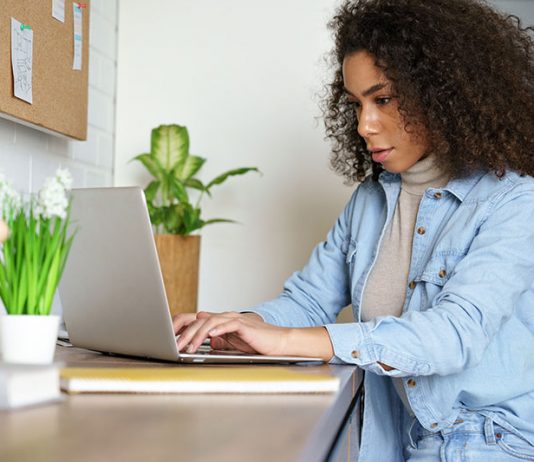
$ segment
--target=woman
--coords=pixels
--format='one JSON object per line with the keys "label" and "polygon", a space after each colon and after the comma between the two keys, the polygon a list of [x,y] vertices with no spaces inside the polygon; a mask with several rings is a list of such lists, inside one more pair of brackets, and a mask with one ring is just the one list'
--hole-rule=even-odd
{"label": "woman", "polygon": [[[306,267],[288,280],[280,297],[242,313],[205,313],[178,315],[174,320],[179,349],[194,352],[207,337],[215,348],[231,348],[266,354],[319,356],[331,362],[355,364],[365,370],[365,407],[359,461],[442,460],[534,460],[534,168],[534,43],[515,17],[506,18],[478,0],[365,0],[345,2],[331,23],[335,36],[334,63],[337,71],[324,104],[327,133],[334,142],[333,167],[349,181],[362,181],[324,242],[316,247]],[[338,312],[351,302],[357,323],[334,324]]]}

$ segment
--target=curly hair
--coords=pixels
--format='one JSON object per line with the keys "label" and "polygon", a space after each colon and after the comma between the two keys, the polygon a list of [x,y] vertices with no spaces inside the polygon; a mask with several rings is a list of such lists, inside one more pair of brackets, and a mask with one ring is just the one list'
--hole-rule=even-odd
{"label": "curly hair", "polygon": [[345,178],[347,184],[362,181],[371,169],[376,181],[383,165],[373,162],[364,140],[357,132],[357,119],[353,104],[348,101],[343,85],[342,64],[345,57],[363,49],[375,58],[376,64],[390,81],[399,103],[399,111],[406,129],[424,126],[428,132],[429,152],[436,153],[438,166],[452,177],[463,177],[479,169],[492,170],[501,178],[507,169],[534,176],[534,50],[533,27],[523,27],[519,18],[496,11],[481,0],[346,0],[328,25],[334,33],[335,47],[331,54],[334,71],[333,81],[327,85],[322,104],[327,139],[333,140],[331,163],[334,170]]}

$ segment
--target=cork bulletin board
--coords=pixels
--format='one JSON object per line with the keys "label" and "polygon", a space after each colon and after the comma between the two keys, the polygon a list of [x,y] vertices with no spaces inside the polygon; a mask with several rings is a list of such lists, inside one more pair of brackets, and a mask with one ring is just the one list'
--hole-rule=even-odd
{"label": "cork bulletin board", "polygon": [[[65,0],[64,23],[52,17],[52,0],[0,0],[0,116],[56,134],[63,135],[80,140],[87,139],[87,125],[89,29],[90,0],[84,0],[82,4],[82,17],[81,70],[73,70],[74,48],[74,23],[73,2]],[[14,82],[12,66],[11,39],[12,18],[30,27],[33,33],[32,68],[32,104],[14,96]]]}

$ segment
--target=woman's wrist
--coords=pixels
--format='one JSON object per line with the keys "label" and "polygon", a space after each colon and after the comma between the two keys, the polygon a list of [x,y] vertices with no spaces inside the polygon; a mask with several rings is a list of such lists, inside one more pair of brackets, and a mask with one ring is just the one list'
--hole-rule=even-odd
{"label": "woman's wrist", "polygon": [[257,313],[251,312],[241,312],[240,314],[244,315],[251,318],[252,319],[254,319],[258,321],[264,322],[263,318],[259,315]]}
{"label": "woman's wrist", "polygon": [[287,350],[286,355],[304,356],[311,357],[318,357],[327,362],[335,355],[328,331],[323,327],[314,327],[312,328],[289,328],[288,333]]}

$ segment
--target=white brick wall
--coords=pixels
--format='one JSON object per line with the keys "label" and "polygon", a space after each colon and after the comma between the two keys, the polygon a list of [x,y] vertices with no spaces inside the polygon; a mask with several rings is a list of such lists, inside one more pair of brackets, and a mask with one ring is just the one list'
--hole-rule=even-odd
{"label": "white brick wall", "polygon": [[65,139],[52,135],[0,118],[0,171],[13,181],[17,188],[26,192],[38,190],[46,177],[52,175],[59,166],[66,167],[72,172],[75,187],[111,186],[113,177],[114,138],[115,134],[115,97],[117,54],[117,0],[93,0],[91,4],[90,29],[88,127],[88,140],[83,142]]}
{"label": "white brick wall", "polygon": [[[83,142],[58,137],[0,118],[0,171],[8,177],[20,191],[29,192],[38,190],[46,177],[52,175],[59,166],[68,168],[72,174],[75,187],[111,186],[113,179],[117,52],[117,0],[93,0],[91,4],[90,23],[89,88],[88,115],[88,140]],[[54,312],[59,309],[57,299],[54,304]]]}

